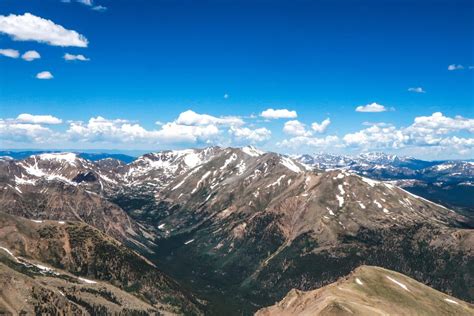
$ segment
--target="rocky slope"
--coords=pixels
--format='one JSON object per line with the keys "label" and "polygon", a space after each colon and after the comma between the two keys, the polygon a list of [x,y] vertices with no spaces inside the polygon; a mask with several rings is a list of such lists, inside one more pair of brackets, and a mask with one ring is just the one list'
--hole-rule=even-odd
{"label": "rocky slope", "polygon": [[[37,309],[58,308],[64,312],[76,310],[93,314],[99,311],[124,311],[124,309],[145,311],[149,310],[173,313],[181,313],[200,314],[199,304],[193,296],[181,290],[180,286],[157,269],[150,261],[94,228],[79,222],[45,221],[29,220],[0,212],[0,241],[1,263],[0,275],[6,282],[2,292],[3,309],[18,311],[18,308]],[[29,304],[25,307],[17,302],[22,297],[27,297]]]}
{"label": "rocky slope", "polygon": [[273,306],[262,309],[257,312],[255,316],[314,315],[426,315],[474,315],[473,305],[439,292],[400,273],[373,266],[361,266],[355,270],[348,276],[341,279],[336,282],[316,290],[306,292],[295,290],[290,291],[284,299]]}
{"label": "rocky slope", "polygon": [[140,212],[129,213],[138,221],[142,219],[158,228],[157,233],[163,238],[158,241],[157,263],[161,268],[217,304],[215,312],[248,313],[281,297],[291,288],[309,289],[332,282],[361,264],[375,264],[403,272],[435,287],[469,300],[473,300],[473,255],[474,235],[469,220],[445,208],[418,197],[390,184],[374,181],[343,171],[315,172],[287,157],[272,153],[248,153],[239,149],[228,148],[222,150],[210,160],[176,177],[149,199],[151,207],[143,207]]}
{"label": "rocky slope", "polygon": [[[284,155],[262,152],[251,147],[237,148],[210,147],[205,149],[170,151],[144,155],[128,165],[111,159],[91,162],[67,154],[30,157],[19,161],[6,160],[0,163],[2,188],[0,202],[9,213],[36,219],[79,219],[135,247],[162,270],[209,302],[204,311],[211,314],[249,314],[280,299],[292,288],[307,290],[328,284],[347,274],[361,264],[378,265],[404,273],[424,283],[468,301],[474,301],[473,222],[446,208],[423,199],[389,183],[370,180],[347,170],[318,171]],[[90,258],[101,255],[95,252]]]}
{"label": "rocky slope", "polygon": [[470,161],[425,161],[413,158],[379,153],[367,153],[356,156],[319,154],[294,156],[295,159],[320,170],[326,170],[339,169],[352,171],[360,175],[379,180],[392,181],[398,186],[404,187],[411,192],[450,207],[454,207],[468,215],[474,216],[474,203],[472,197],[474,193],[474,163]]}

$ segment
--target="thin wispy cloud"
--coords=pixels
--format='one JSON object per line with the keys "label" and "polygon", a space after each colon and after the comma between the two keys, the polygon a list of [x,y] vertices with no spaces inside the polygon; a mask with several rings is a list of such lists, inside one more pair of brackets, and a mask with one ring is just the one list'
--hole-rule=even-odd
{"label": "thin wispy cloud", "polygon": [[88,41],[84,36],[73,30],[69,30],[60,25],[57,24],[50,20],[33,15],[29,13],[26,13],[22,15],[11,14],[7,16],[0,15],[0,32],[9,35],[13,40],[20,41],[35,41],[48,44],[54,46],[60,46],[65,47],[69,46],[82,47],[88,47]]}
{"label": "thin wispy cloud", "polygon": [[19,51],[12,49],[0,49],[0,55],[11,58],[18,58],[20,54]]}
{"label": "thin wispy cloud", "polygon": [[64,53],[66,54],[62,57],[67,61],[89,61],[90,59],[81,54],[76,55],[67,53]]}
{"label": "thin wispy cloud", "polygon": [[412,87],[408,89],[409,92],[420,93],[426,93],[426,91],[421,87]]}
{"label": "thin wispy cloud", "polygon": [[451,71],[460,70],[464,69],[464,66],[460,64],[452,64],[448,66],[448,70]]}
{"label": "thin wispy cloud", "polygon": [[387,108],[383,105],[381,105],[375,102],[365,105],[356,107],[355,111],[360,112],[373,112],[371,113],[379,112],[383,112],[387,111]]}

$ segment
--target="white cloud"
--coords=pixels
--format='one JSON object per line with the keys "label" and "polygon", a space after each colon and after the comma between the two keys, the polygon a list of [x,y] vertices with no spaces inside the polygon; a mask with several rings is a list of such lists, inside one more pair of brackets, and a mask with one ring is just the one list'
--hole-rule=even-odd
{"label": "white cloud", "polygon": [[260,128],[252,129],[245,127],[242,128],[238,127],[231,127],[229,131],[236,139],[241,140],[248,141],[252,143],[255,143],[265,141],[271,138],[271,131],[266,128]]}
{"label": "white cloud", "polygon": [[302,123],[297,120],[290,120],[292,121],[288,121],[284,124],[283,131],[287,134],[295,136],[311,136],[311,132],[306,130],[306,126]]}
{"label": "white cloud", "polygon": [[470,119],[459,116],[451,117],[447,117],[437,111],[430,116],[424,116],[416,117],[411,125],[407,127],[398,128],[389,124],[377,124],[357,132],[346,134],[343,139],[346,146],[358,147],[370,150],[377,149],[397,149],[405,147],[421,148],[426,147],[435,147],[440,150],[451,151],[456,151],[460,153],[466,152],[472,143],[474,138],[470,137],[461,137],[453,134],[461,132],[474,133],[474,119]]}
{"label": "white cloud", "polygon": [[462,65],[458,64],[459,65],[453,64],[452,64],[448,66],[448,70],[450,71],[459,70],[465,69],[464,68]]}
{"label": "white cloud", "polygon": [[406,129],[406,131],[412,134],[421,135],[428,135],[432,134],[439,135],[443,135],[464,130],[474,134],[474,119],[464,118],[460,116],[456,116],[452,118],[444,116],[441,112],[436,112],[429,116],[424,116],[416,117],[413,124]]}
{"label": "white cloud", "polygon": [[102,12],[107,10],[107,7],[100,5],[96,5],[98,6],[94,6],[93,5],[92,10]]}
{"label": "white cloud", "polygon": [[68,138],[74,141],[93,142],[131,142],[145,138],[147,138],[150,133],[138,124],[133,124],[126,120],[119,119],[111,120],[99,116],[88,119],[90,120],[86,123],[80,122],[71,122],[68,130],[67,131]]}
{"label": "white cloud", "polygon": [[183,143],[181,142],[194,143],[198,142],[209,143],[213,139],[217,137],[220,133],[219,127],[213,124],[205,125],[180,125],[175,122],[171,122],[163,125],[160,130],[156,131],[154,135],[158,141],[165,143]]}
{"label": "white cloud", "polygon": [[373,103],[362,106],[358,106],[356,109],[357,112],[383,112],[388,110],[385,108],[386,107],[375,102],[373,102]]}
{"label": "white cloud", "polygon": [[76,60],[81,61],[89,61],[90,59],[85,57],[85,56],[81,54],[75,55],[67,53],[64,53],[66,54],[62,57],[67,61],[72,61]]}
{"label": "white cloud", "polygon": [[424,91],[422,87],[412,87],[408,89],[409,92],[420,93],[426,93],[425,89]]}
{"label": "white cloud", "polygon": [[23,123],[44,124],[48,124],[52,125],[57,124],[61,124],[62,120],[58,118],[51,115],[34,115],[26,113],[24,113],[17,116],[16,121]]}
{"label": "white cloud", "polygon": [[358,132],[346,134],[343,138],[346,145],[350,146],[361,147],[365,149],[394,148],[399,148],[404,146],[404,143],[408,140],[408,136],[404,135],[401,131],[397,130],[394,126],[384,126],[374,125],[370,127],[359,131]]}
{"label": "white cloud", "polygon": [[41,58],[40,54],[36,51],[35,50],[31,50],[26,52],[21,56],[23,60],[29,61],[33,61],[33,60]]}
{"label": "white cloud", "polygon": [[245,124],[242,119],[238,117],[233,116],[225,117],[217,117],[205,114],[199,114],[191,110],[187,110],[187,111],[180,113],[176,121],[177,124],[186,125],[204,125],[213,124],[220,125],[237,126]]}
{"label": "white cloud", "polygon": [[311,126],[314,131],[318,133],[324,133],[331,122],[329,118],[327,118],[324,120],[319,124],[316,122],[312,123],[312,125]]}
{"label": "white cloud", "polygon": [[296,111],[292,111],[285,109],[273,109],[271,108],[261,112],[260,116],[267,119],[272,119],[291,118],[295,118],[298,116],[297,115]]}
{"label": "white cloud", "polygon": [[68,46],[83,47],[87,47],[88,41],[84,36],[73,30],[69,30],[60,25],[56,24],[52,21],[27,13],[21,15],[17,15],[11,14],[7,16],[0,15],[0,32],[11,36],[14,40],[21,41],[35,41],[49,44],[49,45],[66,47]]}
{"label": "white cloud", "polygon": [[18,58],[19,56],[19,52],[17,50],[11,49],[0,49],[0,55],[1,55],[12,58]]}
{"label": "white cloud", "polygon": [[50,73],[52,72],[46,71],[41,71],[43,72],[39,72],[36,76],[37,79],[46,80],[52,79],[55,77]]}
{"label": "white cloud", "polygon": [[304,150],[313,150],[316,148],[320,149],[332,147],[340,147],[340,141],[338,137],[334,135],[330,135],[325,137],[320,138],[316,137],[300,136],[293,137],[289,139],[285,139],[277,144],[277,146],[299,151]]}
{"label": "white cloud", "polygon": [[29,144],[34,143],[44,143],[48,141],[53,133],[50,129],[42,126],[38,124],[26,124],[0,119],[0,138],[4,144],[27,143]]}
{"label": "white cloud", "polygon": [[148,130],[136,123],[121,119],[107,119],[100,116],[89,119],[88,123],[80,122],[71,122],[67,134],[69,139],[75,141],[98,143],[138,143],[147,144],[170,143],[194,143],[199,141],[206,142],[220,133],[219,128],[215,125],[205,125],[201,126],[185,125],[181,125],[174,122],[163,124],[159,130]]}

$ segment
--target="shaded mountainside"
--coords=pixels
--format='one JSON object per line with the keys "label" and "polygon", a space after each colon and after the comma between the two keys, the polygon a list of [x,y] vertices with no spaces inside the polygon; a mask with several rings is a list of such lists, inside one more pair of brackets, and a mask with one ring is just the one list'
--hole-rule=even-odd
{"label": "shaded mountainside", "polygon": [[294,289],[287,294],[284,299],[272,306],[259,310],[255,316],[316,315],[437,315],[474,315],[474,306],[437,291],[400,273],[373,266],[361,266],[356,269],[348,276],[341,279],[336,282],[313,291],[305,292]]}
{"label": "shaded mountainside", "polygon": [[[186,312],[194,314],[200,314],[199,304],[193,296],[181,290],[179,285],[161,272],[148,260],[96,229],[83,223],[73,222],[35,221],[0,213],[0,246],[5,258],[10,259],[8,265],[19,272],[31,277],[30,271],[24,263],[40,269],[50,277],[62,278],[60,271],[66,271],[66,281],[70,279],[87,278],[85,283],[91,284],[98,283],[103,284],[107,283],[114,287],[133,294],[143,306],[154,306],[154,308],[176,313]],[[23,280],[35,288],[32,284],[40,280]],[[51,286],[55,287],[66,287],[67,283]],[[52,281],[45,284],[50,285],[56,281]],[[126,293],[119,292],[122,297]],[[73,300],[77,304],[81,304]]]}

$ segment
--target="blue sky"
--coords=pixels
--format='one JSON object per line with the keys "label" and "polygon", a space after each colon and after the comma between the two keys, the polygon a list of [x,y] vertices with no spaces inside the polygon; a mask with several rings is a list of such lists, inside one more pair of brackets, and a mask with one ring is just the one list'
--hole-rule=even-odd
{"label": "blue sky", "polygon": [[[247,1],[117,0],[3,0],[0,4],[0,138],[2,148],[26,148],[129,149],[152,150],[213,145],[253,145],[265,149],[291,153],[323,151],[345,153],[379,150],[432,159],[474,157],[474,60],[474,3],[469,0],[416,1],[400,0]],[[38,52],[42,57],[31,61],[22,60],[22,54],[31,50]],[[266,109],[285,110],[278,115],[261,115]],[[73,57],[81,54],[87,61],[64,59],[66,53]],[[312,123],[321,124],[326,118],[331,122],[312,129]],[[50,72],[42,75],[52,79],[36,79],[40,72]]]}

